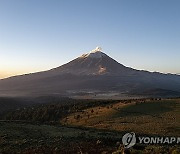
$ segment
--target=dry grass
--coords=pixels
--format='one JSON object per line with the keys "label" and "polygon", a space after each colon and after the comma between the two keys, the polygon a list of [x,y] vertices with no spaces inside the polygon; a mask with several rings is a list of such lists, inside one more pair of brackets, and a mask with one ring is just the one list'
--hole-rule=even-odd
{"label": "dry grass", "polygon": [[173,99],[171,100],[152,101],[140,102],[132,102],[128,104],[124,104],[120,102],[111,106],[111,105],[92,108],[87,109],[82,112],[78,112],[68,116],[62,122],[67,125],[72,125],[98,128],[103,129],[115,130],[120,131],[133,131],[140,134],[151,134],[177,136],[180,134],[180,99]]}

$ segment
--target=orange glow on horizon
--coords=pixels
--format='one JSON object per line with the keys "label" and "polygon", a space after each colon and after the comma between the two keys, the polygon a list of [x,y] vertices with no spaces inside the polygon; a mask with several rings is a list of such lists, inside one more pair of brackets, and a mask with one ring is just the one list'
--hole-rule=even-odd
{"label": "orange glow on horizon", "polygon": [[13,72],[5,71],[7,72],[3,71],[0,71],[0,79],[7,78],[13,76],[24,74],[26,73],[23,72]]}
{"label": "orange glow on horizon", "polygon": [[0,79],[8,78],[9,77],[16,76],[20,75],[33,73],[45,71],[49,70],[53,68],[55,68],[55,65],[54,67],[52,66],[45,68],[47,67],[22,67],[24,66],[20,67],[4,66],[5,67],[0,66]]}
{"label": "orange glow on horizon", "polygon": [[16,70],[9,69],[7,70],[0,70],[0,79],[2,79],[14,76],[26,74],[38,72],[42,71],[43,70],[29,69]]}

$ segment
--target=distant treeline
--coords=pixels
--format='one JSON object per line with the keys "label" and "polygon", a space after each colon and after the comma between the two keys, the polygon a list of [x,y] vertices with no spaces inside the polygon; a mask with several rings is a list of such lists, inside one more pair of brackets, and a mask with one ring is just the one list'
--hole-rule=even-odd
{"label": "distant treeline", "polygon": [[[30,102],[32,103],[28,105],[25,102],[23,105],[22,101],[20,104],[17,100],[10,99],[3,104],[7,104],[12,105],[10,110],[0,115],[0,119],[3,120],[19,120],[31,122],[58,122],[62,119],[68,115],[72,113],[79,112],[83,111],[85,109],[98,106],[105,106],[110,105],[116,103],[120,101],[123,103],[130,103],[135,101],[138,102],[143,102],[147,100],[148,99],[142,99],[122,100],[79,100],[67,98],[57,98],[48,97],[44,97],[40,98],[37,98]],[[160,98],[152,98],[148,100],[160,100]],[[2,104],[0,101],[0,105]],[[14,111],[13,109],[14,106]]]}
{"label": "distant treeline", "polygon": [[61,119],[68,115],[68,114],[76,112],[81,111],[88,108],[98,106],[102,106],[115,103],[119,102],[116,100],[79,100],[67,99],[69,100],[64,100],[64,104],[62,101],[58,103],[51,103],[34,105],[30,107],[25,107],[18,109],[17,109],[14,111],[9,112],[3,115],[2,119],[5,120],[18,120],[40,122],[57,122]]}

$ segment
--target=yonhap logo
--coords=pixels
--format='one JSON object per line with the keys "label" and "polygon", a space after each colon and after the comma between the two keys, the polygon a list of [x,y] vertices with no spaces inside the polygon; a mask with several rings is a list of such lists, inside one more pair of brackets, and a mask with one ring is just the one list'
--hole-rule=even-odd
{"label": "yonhap logo", "polygon": [[133,146],[137,143],[142,144],[180,144],[180,137],[164,137],[166,136],[160,137],[154,137],[156,136],[150,137],[149,136],[143,137],[145,136],[141,137],[140,136],[138,137],[137,138],[134,132],[129,132],[131,133],[126,133],[122,138],[122,142],[124,146],[124,148],[129,148]]}
{"label": "yonhap logo", "polygon": [[122,141],[123,144],[125,148],[129,148],[135,145],[136,143],[136,137],[134,132],[129,132],[131,133],[127,133],[123,136]]}

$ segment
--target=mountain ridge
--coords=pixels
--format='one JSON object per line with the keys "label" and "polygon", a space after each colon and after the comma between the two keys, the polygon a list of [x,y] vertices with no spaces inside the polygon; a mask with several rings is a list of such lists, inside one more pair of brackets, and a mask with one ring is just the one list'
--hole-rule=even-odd
{"label": "mountain ridge", "polygon": [[180,92],[180,76],[172,74],[164,74],[157,72],[150,72],[142,70],[137,70],[123,65],[102,52],[102,48],[98,47],[97,48],[65,64],[55,68],[46,71],[40,72],[17,76],[12,77],[0,80],[0,94],[9,94],[25,95],[23,94],[30,95],[38,94],[36,95],[53,94],[64,94],[71,90],[76,91],[84,90],[88,91],[93,91],[97,90],[102,91],[116,91],[120,93],[125,93],[130,94],[138,92],[149,91],[156,89],[161,89]]}
{"label": "mountain ridge", "polygon": [[180,73],[173,74],[171,73],[164,73],[155,71],[153,72],[146,70],[140,70],[130,67],[128,67],[124,65],[113,59],[104,53],[103,54],[102,49],[101,47],[97,47],[93,50],[92,50],[88,53],[86,53],[82,55],[77,58],[74,59],[67,63],[63,64],[62,65],[48,70],[35,72],[31,73],[22,74],[20,75],[16,75],[5,78],[0,79],[0,81],[3,80],[9,79],[13,78],[26,76],[31,75],[42,73],[46,73],[47,72],[56,70],[66,66],[67,65],[75,61],[76,60],[84,58],[87,58],[89,56],[92,58],[102,58],[100,57],[94,57],[96,56],[91,57],[91,54],[95,54],[99,53],[97,54],[101,53],[101,55],[106,56],[107,56],[117,63],[124,67],[137,71],[139,71],[149,73],[159,74],[168,75],[178,75],[176,76],[180,75]]}

